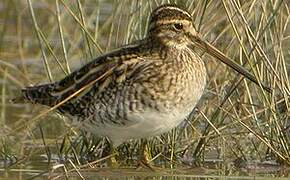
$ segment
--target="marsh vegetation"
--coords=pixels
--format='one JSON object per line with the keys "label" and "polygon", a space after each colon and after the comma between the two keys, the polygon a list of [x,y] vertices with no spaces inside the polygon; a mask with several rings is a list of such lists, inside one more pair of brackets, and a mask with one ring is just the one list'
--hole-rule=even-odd
{"label": "marsh vegetation", "polygon": [[56,113],[55,109],[33,104],[13,104],[8,101],[18,95],[21,88],[33,84],[38,84],[59,80],[74,70],[101,54],[145,36],[150,12],[160,4],[175,3],[187,9],[192,15],[196,27],[206,40],[254,74],[257,79],[271,87],[272,93],[267,92],[204,53],[200,52],[206,64],[208,75],[208,85],[198,106],[184,122],[170,132],[150,139],[148,147],[153,163],[162,169],[159,173],[148,173],[140,171],[138,176],[155,176],[174,174],[178,177],[193,177],[209,175],[213,177],[224,176],[278,176],[289,177],[290,153],[289,85],[290,55],[290,4],[288,0],[265,1],[213,1],[209,0],[179,1],[162,0],[148,1],[128,0],[102,1],[86,0],[88,1],[48,0],[37,1],[29,0],[1,0],[0,5],[0,87],[1,96],[0,109],[0,176],[9,177],[28,177],[49,176],[62,178],[69,175],[84,177],[99,175],[121,176],[133,178],[135,172],[131,168],[136,166],[140,140],[133,140],[118,147],[118,159],[121,169],[109,169],[104,153],[108,147],[105,138],[97,137],[70,126],[66,118]]}

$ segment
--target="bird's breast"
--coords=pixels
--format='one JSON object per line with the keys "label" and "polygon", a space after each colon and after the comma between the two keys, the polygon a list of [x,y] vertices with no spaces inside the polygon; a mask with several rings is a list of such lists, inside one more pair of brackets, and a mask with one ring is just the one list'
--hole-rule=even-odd
{"label": "bird's breast", "polygon": [[157,110],[164,111],[170,111],[178,109],[178,108],[183,109],[186,107],[193,109],[196,104],[200,98],[203,92],[206,85],[206,70],[203,62],[200,57],[191,52],[187,52],[185,53],[181,53],[175,58],[179,60],[174,60],[168,61],[164,64],[158,68],[158,72],[147,78],[149,80],[141,83],[144,88],[141,92],[140,96],[143,96],[144,102],[147,102],[147,104],[156,104]]}

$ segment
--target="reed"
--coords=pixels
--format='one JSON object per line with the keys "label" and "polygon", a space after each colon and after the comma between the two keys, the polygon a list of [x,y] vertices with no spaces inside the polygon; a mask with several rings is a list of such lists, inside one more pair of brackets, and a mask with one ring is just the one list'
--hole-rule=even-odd
{"label": "reed", "polygon": [[[289,3],[283,0],[271,1],[166,1],[162,0],[148,1],[127,0],[117,1],[67,1],[63,0],[47,1],[35,1],[29,0],[18,3],[8,0],[3,0],[0,4],[6,10],[0,13],[0,19],[3,25],[0,29],[0,87],[1,91],[0,136],[0,161],[7,161],[7,168],[17,167],[33,160],[36,155],[47,154],[47,163],[58,162],[64,164],[65,173],[82,168],[107,166],[104,155],[108,147],[105,139],[82,132],[69,126],[66,119],[54,111],[57,107],[47,108],[29,104],[17,105],[9,103],[9,99],[16,96],[21,88],[28,85],[58,80],[100,54],[141,38],[145,36],[148,23],[148,16],[154,7],[163,3],[176,3],[186,7],[192,13],[196,27],[205,38],[228,56],[249,69],[257,79],[271,87],[273,92],[269,94],[258,86],[253,84],[207,55],[200,52],[206,64],[208,73],[208,84],[207,89],[196,110],[178,127],[169,133],[149,139],[149,149],[155,164],[165,168],[173,168],[192,165],[204,165],[206,160],[211,159],[220,160],[214,166],[227,170],[229,162],[240,162],[235,166],[241,166],[246,162],[271,160],[280,164],[290,165],[290,143],[289,98],[290,28],[290,18]],[[119,154],[117,158],[121,165],[128,166],[136,165],[137,150],[141,144],[140,140],[133,140],[118,147]],[[28,151],[22,150],[32,143]],[[53,158],[54,153],[59,158]]]}

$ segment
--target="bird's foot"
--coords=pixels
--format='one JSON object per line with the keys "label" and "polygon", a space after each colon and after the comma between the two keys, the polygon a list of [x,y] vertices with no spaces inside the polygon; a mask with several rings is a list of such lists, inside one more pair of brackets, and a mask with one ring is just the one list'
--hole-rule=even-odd
{"label": "bird's foot", "polygon": [[108,166],[112,168],[116,168],[120,167],[120,166],[116,159],[116,154],[112,154],[112,156],[107,159]]}
{"label": "bird's foot", "polygon": [[138,170],[138,171],[142,169],[148,169],[152,171],[155,171],[156,168],[151,164],[150,163],[149,161],[145,160],[140,160],[137,165],[136,170]]}

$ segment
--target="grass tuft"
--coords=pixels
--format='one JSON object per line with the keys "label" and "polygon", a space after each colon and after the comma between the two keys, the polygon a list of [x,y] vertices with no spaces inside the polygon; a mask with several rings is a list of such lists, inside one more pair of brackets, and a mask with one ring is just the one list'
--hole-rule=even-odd
{"label": "grass tuft", "polygon": [[[95,167],[108,167],[107,161],[111,156],[107,156],[108,146],[105,139],[71,128],[64,117],[55,115],[55,109],[87,88],[86,86],[52,108],[46,108],[28,104],[18,105],[10,104],[8,100],[18,94],[21,87],[50,81],[59,80],[86,62],[90,61],[99,55],[146,36],[150,13],[156,6],[166,3],[175,3],[185,7],[192,15],[195,26],[205,39],[240,64],[250,70],[259,81],[271,87],[273,91],[270,95],[262,87],[255,85],[203,53],[200,54],[205,61],[208,73],[208,85],[203,97],[198,106],[198,110],[193,112],[190,117],[178,127],[170,132],[150,139],[147,147],[155,164],[161,167],[174,169],[182,167],[205,166],[220,169],[227,175],[234,175],[234,168],[251,168],[251,162],[271,162],[278,166],[290,165],[290,138],[289,103],[290,87],[289,78],[290,50],[290,18],[289,3],[283,0],[273,1],[166,1],[162,0],[148,1],[129,0],[115,1],[79,1],[50,0],[21,2],[14,7],[14,1],[4,0],[0,4],[5,9],[0,14],[0,21],[5,25],[0,28],[0,87],[1,91],[0,144],[0,167],[11,168],[22,168],[28,164],[37,167],[39,161],[46,163],[43,174],[49,171],[53,175],[58,170],[56,177],[64,177],[73,172],[80,178],[85,178],[80,170]],[[142,145],[141,140],[132,140],[118,147],[117,159],[122,166],[133,166],[137,164],[138,150]],[[48,158],[43,160],[43,153]],[[109,71],[95,81],[109,73]]]}

